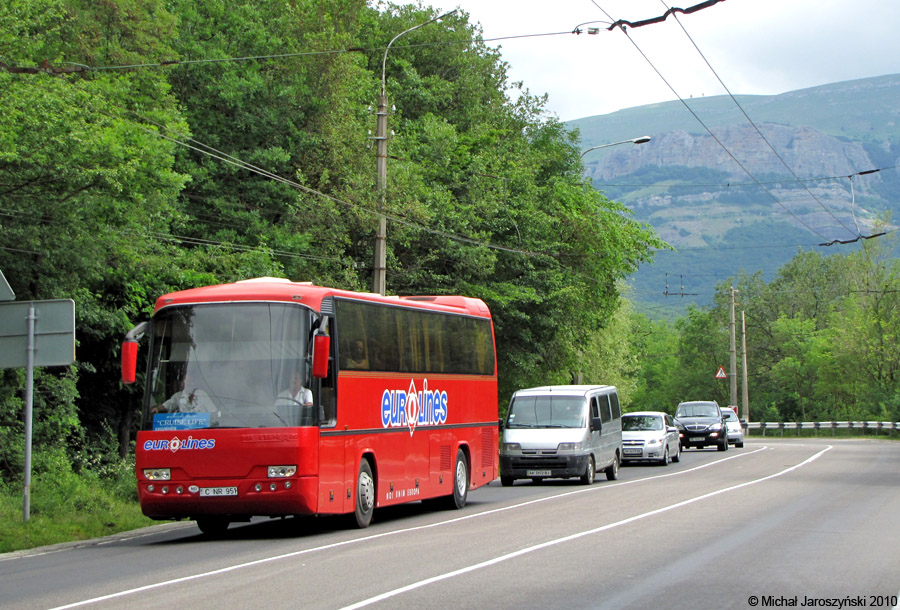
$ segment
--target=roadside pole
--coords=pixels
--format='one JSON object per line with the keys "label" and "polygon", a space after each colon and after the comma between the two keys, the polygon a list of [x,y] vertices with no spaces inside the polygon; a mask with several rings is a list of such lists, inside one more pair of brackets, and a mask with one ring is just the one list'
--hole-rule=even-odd
{"label": "roadside pole", "polygon": [[741,411],[744,421],[750,421],[749,416],[748,374],[747,367],[746,327],[745,320],[745,312],[742,310],[742,397],[742,407]]}
{"label": "roadside pole", "polygon": [[[28,522],[30,515],[30,504],[33,424],[33,398],[34,368],[38,366],[68,366],[75,361],[75,319],[74,300],[25,301],[19,302],[6,300],[0,303],[0,368],[26,368],[25,408],[25,452],[23,506],[24,521]],[[0,291],[0,301],[5,295],[5,291]]]}
{"label": "roadside pole", "polygon": [[730,405],[737,406],[737,393],[736,348],[735,310],[735,294],[739,292],[732,286],[731,291],[730,320],[730,369],[729,373],[730,381]]}

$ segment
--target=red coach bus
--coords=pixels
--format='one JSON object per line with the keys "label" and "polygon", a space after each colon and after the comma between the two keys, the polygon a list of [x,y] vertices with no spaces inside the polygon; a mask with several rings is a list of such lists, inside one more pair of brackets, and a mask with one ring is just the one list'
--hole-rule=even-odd
{"label": "red coach bus", "polygon": [[369,525],[375,508],[412,501],[435,499],[452,507],[463,508],[468,492],[498,477],[498,396],[493,328],[489,310],[481,300],[459,296],[386,297],[267,277],[167,294],[158,299],[152,319],[135,327],[124,340],[122,354],[123,382],[135,382],[138,340],[149,336],[142,424],[137,440],[136,463],[139,499],[144,514],[155,519],[194,519],[204,533],[222,533],[230,523],[258,516],[353,514],[359,528]]}

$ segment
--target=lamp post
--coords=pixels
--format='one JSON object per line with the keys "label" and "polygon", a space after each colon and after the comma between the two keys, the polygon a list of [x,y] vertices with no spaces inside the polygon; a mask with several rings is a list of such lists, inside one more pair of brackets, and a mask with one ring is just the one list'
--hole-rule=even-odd
{"label": "lamp post", "polygon": [[398,34],[389,42],[384,53],[382,65],[381,93],[378,98],[376,133],[376,161],[377,165],[376,182],[376,188],[379,198],[378,208],[379,212],[379,226],[375,244],[374,259],[373,292],[382,295],[386,295],[386,218],[384,211],[386,200],[387,142],[388,134],[387,126],[388,102],[386,94],[386,60],[389,49],[394,42],[405,34],[455,13],[458,9],[451,11],[408,29]]}
{"label": "lamp post", "polygon": [[634,138],[617,142],[604,144],[596,146],[591,147],[585,150],[581,153],[581,157],[582,157],[589,152],[599,149],[628,143],[639,144],[645,143],[651,140],[651,136],[642,136],[640,137]]}

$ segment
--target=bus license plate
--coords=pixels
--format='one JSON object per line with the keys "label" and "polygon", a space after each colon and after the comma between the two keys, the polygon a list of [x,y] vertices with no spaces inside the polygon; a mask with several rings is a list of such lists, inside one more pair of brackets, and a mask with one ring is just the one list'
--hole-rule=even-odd
{"label": "bus license plate", "polygon": [[527,470],[526,473],[527,476],[536,477],[547,477],[551,476],[551,470]]}
{"label": "bus license plate", "polygon": [[222,487],[200,488],[200,497],[223,496],[238,496],[238,490],[236,486],[231,486],[229,487]]}

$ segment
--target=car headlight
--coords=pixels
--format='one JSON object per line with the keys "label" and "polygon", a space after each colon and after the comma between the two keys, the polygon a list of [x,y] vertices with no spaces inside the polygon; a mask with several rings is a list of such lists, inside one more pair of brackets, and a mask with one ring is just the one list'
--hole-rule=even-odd
{"label": "car headlight", "polygon": [[576,451],[582,449],[582,443],[580,442],[576,443],[566,442],[558,444],[558,451]]}
{"label": "car headlight", "polygon": [[722,424],[720,423],[716,423],[709,426],[709,430],[717,431],[722,429]]}
{"label": "car headlight", "polygon": [[647,441],[647,445],[659,445],[663,443],[664,439],[662,438],[652,438],[654,439],[650,439]]}

